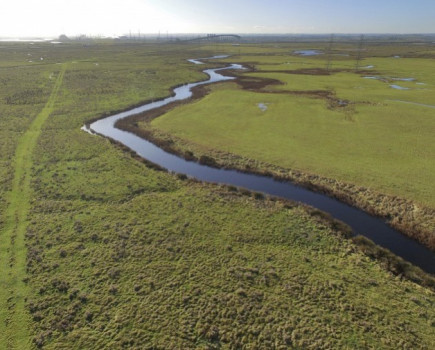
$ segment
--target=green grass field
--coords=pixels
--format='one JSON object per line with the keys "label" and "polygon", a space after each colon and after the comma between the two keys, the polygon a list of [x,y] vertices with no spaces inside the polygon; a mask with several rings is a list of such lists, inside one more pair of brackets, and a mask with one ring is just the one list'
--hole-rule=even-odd
{"label": "green grass field", "polygon": [[[435,78],[427,72],[435,71],[434,59],[404,58],[366,58],[363,65],[373,65],[380,76],[390,80],[384,81],[363,78],[364,74],[345,72],[325,76],[261,72],[271,67],[275,70],[301,69],[301,64],[272,66],[266,57],[265,64],[260,60],[256,66],[260,72],[248,73],[253,77],[271,78],[281,81],[282,85],[266,88],[261,92],[243,91],[231,82],[212,89],[212,93],[200,101],[176,109],[154,121],[151,125],[181,138],[189,140],[205,148],[213,148],[274,164],[372,188],[383,193],[399,196],[435,208],[435,189],[432,185],[435,181],[435,145],[432,141],[435,130]],[[348,102],[348,107],[334,107],[327,99],[292,94],[293,91],[319,91],[329,91],[334,98]],[[319,65],[319,57],[302,59],[314,67]],[[295,59],[282,56],[274,56],[275,63]],[[394,83],[411,90],[398,90],[391,88]],[[416,81],[394,81],[393,78],[414,78]],[[257,105],[261,103],[267,104],[267,111],[263,112]],[[346,64],[349,68],[353,62],[339,61],[335,66]],[[283,94],[273,94],[269,91],[279,91]],[[431,106],[420,106],[412,103],[426,104]]]}
{"label": "green grass field", "polygon": [[[376,102],[367,97],[368,103],[358,102],[346,108],[328,108],[328,102],[323,99],[285,94],[270,94],[241,91],[231,83],[216,89],[201,101],[178,108],[155,120],[152,125],[181,138],[190,140],[205,148],[214,148],[288,168],[300,170],[372,188],[384,193],[401,196],[435,208],[434,165],[435,145],[432,141],[435,129],[435,109],[390,101]],[[306,90],[297,83],[307,78],[298,76],[295,81],[285,87]],[[390,93],[384,88],[386,96],[390,100],[402,98],[394,91]],[[343,93],[337,92],[337,98],[351,99],[352,92]],[[266,104],[268,111],[263,111],[257,106],[261,103]],[[362,79],[362,83],[383,84]],[[331,87],[335,82],[333,77],[329,83]],[[420,103],[432,103],[420,99]]]}
{"label": "green grass field", "polygon": [[[377,215],[388,218],[394,227],[435,249],[435,216],[434,163],[435,147],[432,141],[435,130],[435,79],[428,73],[435,70],[430,47],[421,47],[416,51],[394,46],[368,48],[359,66],[363,71],[355,71],[356,62],[354,50],[348,50],[349,56],[331,56],[330,74],[326,74],[326,55],[303,57],[293,54],[295,46],[283,53],[281,48],[271,48],[271,54],[255,53],[252,47],[247,52],[225,60],[243,62],[255,68],[253,72],[239,73],[242,84],[227,83],[211,87],[211,93],[203,99],[177,108],[149,123],[141,121],[140,126],[169,143],[182,154],[187,150],[198,157],[203,154],[214,157],[221,165],[277,174],[303,184],[308,182],[329,192],[351,204]],[[279,83],[260,88],[248,85],[260,79],[272,79]],[[406,90],[393,89],[392,85],[400,86]],[[399,52],[405,57],[396,58]],[[263,112],[261,106],[267,106]]]}
{"label": "green grass field", "polygon": [[[122,109],[148,99],[166,96],[170,86],[203,78],[198,68],[186,63],[185,59],[213,54],[211,48],[194,46],[168,46],[104,44],[94,46],[68,45],[57,47],[41,44],[34,48],[26,44],[6,45],[5,54],[0,56],[0,80],[8,85],[1,93],[0,143],[1,179],[0,265],[9,272],[1,278],[0,311],[1,349],[43,348],[48,349],[212,349],[329,348],[426,349],[435,347],[433,332],[435,320],[433,291],[391,274],[379,264],[361,253],[355,246],[301,207],[267,199],[259,200],[248,194],[179,178],[150,168],[107,140],[80,131],[83,123],[104,113]],[[19,234],[11,246],[11,221],[14,217],[18,220]],[[28,61],[29,49],[32,55],[46,57],[43,65]],[[17,258],[11,266],[7,257],[16,253]],[[10,291],[19,302],[11,302]],[[25,172],[24,181],[17,181]]]}
{"label": "green grass field", "polygon": [[32,156],[37,140],[41,133],[41,128],[51,113],[62,81],[65,69],[62,69],[57,78],[51,96],[41,112],[34,119],[24,134],[20,138],[15,153],[15,162],[14,166],[15,172],[12,183],[12,189],[6,198],[9,203],[5,215],[4,233],[1,241],[0,260],[3,264],[1,279],[1,309],[3,313],[1,318],[8,321],[0,324],[5,328],[0,328],[1,344],[7,344],[7,348],[27,348],[29,344],[29,329],[28,314],[25,309],[25,300],[28,294],[27,287],[24,281],[26,277],[25,267],[26,263],[25,234],[27,228],[31,195],[31,186]]}

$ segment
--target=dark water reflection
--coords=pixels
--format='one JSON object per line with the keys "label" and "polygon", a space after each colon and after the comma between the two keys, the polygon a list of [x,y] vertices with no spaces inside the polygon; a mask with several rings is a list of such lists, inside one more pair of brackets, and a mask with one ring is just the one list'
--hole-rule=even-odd
{"label": "dark water reflection", "polygon": [[161,149],[150,142],[131,133],[115,128],[114,124],[120,119],[146,111],[157,108],[172,102],[186,99],[192,96],[191,89],[195,86],[233,79],[217,73],[223,69],[243,69],[241,65],[234,64],[224,68],[204,70],[210,76],[209,80],[185,85],[174,89],[175,96],[169,97],[161,101],[154,102],[96,121],[89,126],[91,130],[120,142],[137,153],[138,155],[171,171],[184,174],[208,182],[232,185],[267,194],[304,203],[329,213],[334,217],[348,224],[355,232],[372,240],[377,244],[390,250],[397,255],[431,273],[435,273],[435,254],[425,247],[388,226],[384,221],[329,197],[300,187],[287,182],[280,182],[267,177],[243,173],[233,170],[219,169],[213,168],[180,158]]}

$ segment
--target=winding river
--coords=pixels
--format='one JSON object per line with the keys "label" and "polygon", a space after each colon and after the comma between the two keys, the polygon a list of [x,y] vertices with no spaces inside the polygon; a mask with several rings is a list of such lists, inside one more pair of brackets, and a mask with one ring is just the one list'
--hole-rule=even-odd
{"label": "winding river", "polygon": [[[115,140],[135,151],[138,155],[171,171],[184,174],[207,182],[231,185],[245,188],[250,190],[304,203],[329,213],[334,217],[348,224],[356,234],[362,235],[370,239],[380,246],[384,247],[406,260],[418,266],[427,272],[435,274],[435,254],[427,248],[390,227],[381,219],[371,216],[363,211],[345,204],[328,196],[305,189],[288,182],[281,182],[268,177],[244,173],[233,170],[212,168],[195,162],[185,160],[165,151],[148,141],[133,134],[113,127],[117,121],[127,117],[163,106],[172,102],[187,99],[192,96],[192,87],[234,79],[220,74],[218,71],[232,69],[244,69],[241,65],[233,64],[224,68],[208,69],[203,71],[209,76],[208,80],[184,85],[174,89],[174,95],[163,100],[149,103],[142,106],[101,119],[82,129],[88,132],[97,133]],[[197,64],[203,63],[198,60],[190,60],[190,62]]]}

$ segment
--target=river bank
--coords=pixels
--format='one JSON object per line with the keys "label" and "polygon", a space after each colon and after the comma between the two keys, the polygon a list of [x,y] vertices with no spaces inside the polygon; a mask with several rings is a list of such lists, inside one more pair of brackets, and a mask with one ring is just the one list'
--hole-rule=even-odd
{"label": "river bank", "polygon": [[[234,169],[244,172],[271,177],[283,181],[290,181],[308,189],[322,193],[365,211],[371,215],[379,217],[387,221],[389,225],[421,243],[433,251],[435,250],[435,210],[406,199],[381,193],[372,189],[317,175],[283,167],[210,148],[205,148],[188,140],[182,139],[151,126],[151,121],[179,106],[202,98],[208,94],[207,86],[198,86],[192,89],[193,94],[189,100],[173,102],[152,110],[120,120],[116,123],[116,127],[145,138],[167,151],[189,160],[197,161],[201,159],[203,163],[219,168]],[[252,78],[246,79],[239,75],[233,75],[228,71],[223,74],[236,78],[235,82],[244,89],[260,92],[267,86],[279,84],[279,81],[271,79]],[[321,92],[310,91],[296,93],[304,93],[329,100],[330,105],[336,103],[336,98]]]}
{"label": "river bank", "polygon": [[[90,129],[100,134],[120,142],[148,160],[172,171],[183,173],[197,178],[204,181],[219,182],[248,188],[248,189],[286,198],[301,201],[318,207],[321,201],[320,209],[329,212],[334,216],[350,225],[357,234],[361,234],[374,230],[378,235],[368,236],[378,244],[387,245],[394,252],[400,251],[399,255],[404,254],[407,259],[427,270],[431,271],[433,255],[430,251],[421,250],[413,241],[402,236],[377,219],[346,205],[322,195],[311,192],[282,181],[277,181],[267,177],[261,177],[246,173],[246,168],[244,173],[231,170],[219,169],[215,167],[205,166],[204,164],[216,166],[216,164],[210,164],[210,158],[203,157],[199,163],[190,162],[165,152],[150,142],[129,132],[123,131],[114,127],[117,122],[127,117],[164,107],[172,103],[188,99],[195,94],[190,90],[205,84],[222,80],[231,80],[235,78],[217,74],[219,70],[228,70],[228,68],[220,68],[205,71],[212,78],[208,81],[185,85],[174,90],[174,95],[162,101],[156,102],[100,120],[90,125]],[[355,216],[360,217],[359,224],[349,223],[349,219]],[[278,188],[285,185],[285,191],[290,190],[291,193],[282,193],[283,188]],[[380,229],[383,233],[383,237],[379,237]],[[197,97],[202,95],[196,92]],[[376,225],[370,229],[370,225]],[[394,239],[388,235],[394,235]],[[368,227],[366,221],[370,222]],[[239,180],[234,181],[235,177]],[[232,67],[241,67],[233,65]],[[389,238],[385,236],[386,232]]]}

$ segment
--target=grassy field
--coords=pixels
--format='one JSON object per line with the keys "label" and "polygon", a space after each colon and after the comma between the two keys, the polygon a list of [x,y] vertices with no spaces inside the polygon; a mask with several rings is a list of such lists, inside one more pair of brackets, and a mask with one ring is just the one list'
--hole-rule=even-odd
{"label": "grassy field", "polygon": [[[218,149],[292,169],[305,171],[376,189],[382,192],[408,198],[435,208],[435,189],[432,185],[435,180],[435,165],[432,161],[435,154],[435,144],[431,141],[435,131],[435,108],[383,100],[370,85],[380,85],[387,99],[393,100],[402,99],[416,101],[409,97],[402,97],[399,90],[390,91],[379,82],[366,79],[356,82],[345,74],[330,79],[313,77],[312,84],[306,83],[307,77],[284,76],[277,74],[260,74],[267,77],[280,78],[286,81],[285,88],[299,90],[315,90],[315,80],[325,80],[324,85],[342,84],[342,90],[349,84],[358,84],[375,96],[374,102],[371,95],[360,98],[347,108],[328,108],[328,101],[320,98],[287,94],[273,94],[242,91],[232,83],[213,88],[213,92],[199,102],[176,109],[154,121],[152,125],[181,138],[191,140],[201,146]],[[342,94],[337,90],[337,98],[349,100],[355,95],[352,90]],[[262,103],[268,107],[264,112],[257,106]],[[419,103],[433,103],[420,98]],[[320,81],[318,88],[325,89]]]}
{"label": "grassy field", "polygon": [[[435,71],[435,65],[429,49],[411,53],[409,58],[396,58],[395,50],[403,53],[403,48],[372,48],[366,52],[360,66],[364,71],[355,72],[355,60],[353,51],[348,51],[350,56],[332,56],[330,73],[325,70],[325,56],[303,57],[292,54],[293,49],[288,49],[286,55],[279,51],[269,55],[258,55],[251,52],[225,60],[245,63],[255,67],[255,72],[239,73],[244,84],[231,82],[211,87],[209,95],[199,101],[179,107],[152,121],[151,125],[146,122],[139,124],[142,128],[149,129],[161,138],[171,139],[178,148],[187,149],[198,157],[202,154],[211,155],[226,165],[244,168],[253,166],[262,171],[271,171],[280,175],[290,171],[307,174],[302,182],[316,175],[315,184],[342,198],[352,198],[352,204],[379,215],[392,218],[392,225],[435,248],[435,231],[434,211],[435,207],[434,168],[435,145],[432,140],[435,130],[435,78],[427,72]],[[268,79],[279,83],[260,88],[250,87],[248,83]],[[399,86],[407,90],[394,89],[392,85]]]}
{"label": "grassy field", "polygon": [[[408,198],[425,205],[435,207],[434,166],[435,145],[432,141],[435,130],[435,78],[427,72],[435,71],[434,59],[398,59],[390,58],[365,58],[363,65],[373,65],[377,75],[389,81],[362,78],[365,74],[345,72],[322,76],[314,75],[261,72],[272,68],[277,71],[302,68],[300,63],[275,66],[260,60],[256,66],[261,73],[249,73],[251,77],[271,78],[281,81],[282,85],[265,88],[262,92],[242,91],[234,82],[212,88],[212,93],[200,101],[177,109],[153,121],[153,126],[206,147],[222,150],[289,168],[297,169],[373,188],[386,193]],[[290,92],[319,91],[329,92],[334,98],[348,103],[347,107],[337,107],[325,98],[319,98],[315,93],[302,96]],[[319,60],[306,57],[302,59],[313,67],[318,66]],[[277,61],[287,61],[295,58],[281,55],[273,57]],[[351,66],[354,61],[338,61],[335,66]],[[391,88],[394,83],[411,90],[398,90]],[[414,78],[415,81],[394,81],[393,78]],[[263,112],[257,105],[261,103],[267,104],[267,111]],[[410,102],[433,106],[418,106]],[[278,90],[283,94],[270,94]]]}
{"label": "grassy field", "polygon": [[[106,112],[123,109],[144,100],[166,96],[171,86],[204,77],[196,68],[184,62],[186,58],[213,54],[209,48],[166,46],[107,44],[86,47],[71,45],[56,47],[42,44],[36,48],[22,44],[7,46],[0,60],[0,77],[10,88],[1,91],[0,143],[2,168],[1,205],[1,266],[8,269],[7,281],[16,281],[12,288],[2,279],[0,328],[7,338],[0,346],[6,349],[44,348],[117,349],[237,349],[333,348],[426,349],[435,347],[434,331],[434,292],[388,273],[381,265],[362,254],[353,244],[301,207],[267,199],[259,200],[247,193],[181,179],[174,175],[153,170],[107,140],[80,131],[83,123]],[[20,258],[10,267],[8,263],[11,214],[16,210],[20,227],[25,227],[26,260]],[[41,65],[27,61],[29,50],[32,55],[46,57]],[[22,302],[8,304],[10,289]],[[34,146],[25,151],[26,161],[20,161],[23,143]],[[22,171],[26,171],[25,181],[17,183]]]}
{"label": "grassy field", "polygon": [[12,188],[7,197],[8,205],[5,215],[4,233],[1,242],[0,259],[3,263],[1,282],[2,287],[0,299],[2,303],[1,308],[3,314],[1,318],[8,321],[0,324],[6,328],[1,328],[2,342],[9,348],[28,348],[28,314],[25,310],[25,299],[28,293],[25,282],[26,276],[26,257],[25,240],[31,196],[31,188],[32,156],[37,140],[41,133],[41,128],[51,113],[62,81],[65,69],[63,68],[58,75],[51,95],[42,111],[34,119],[24,134],[20,138],[15,153],[14,175],[12,183]]}

